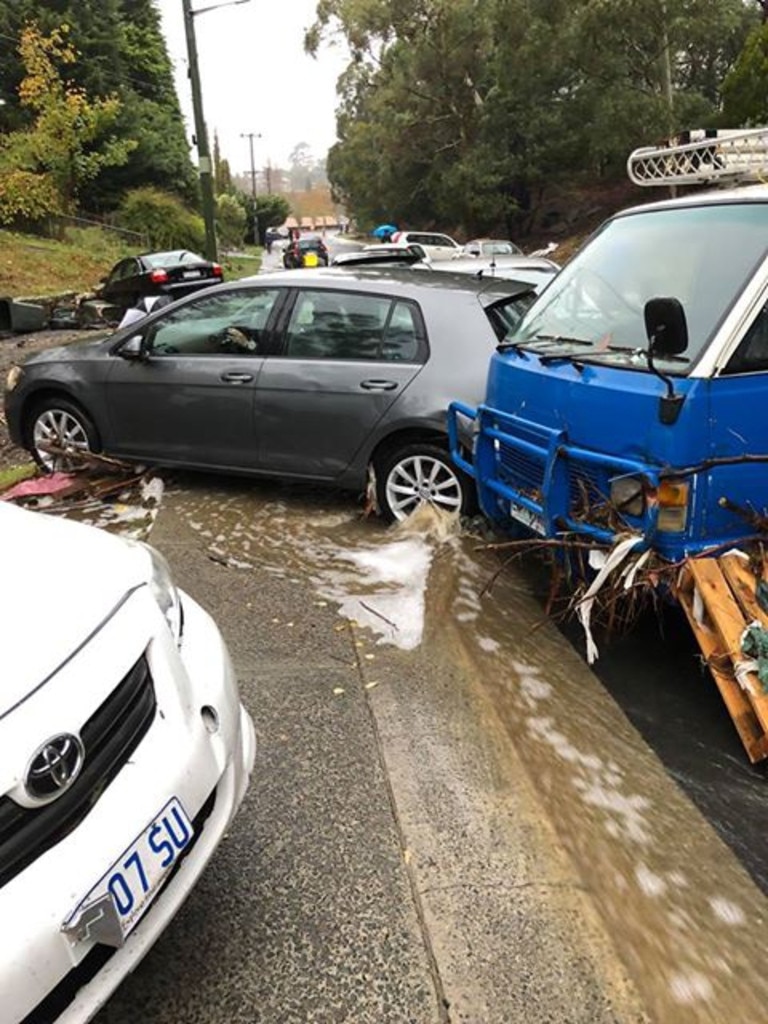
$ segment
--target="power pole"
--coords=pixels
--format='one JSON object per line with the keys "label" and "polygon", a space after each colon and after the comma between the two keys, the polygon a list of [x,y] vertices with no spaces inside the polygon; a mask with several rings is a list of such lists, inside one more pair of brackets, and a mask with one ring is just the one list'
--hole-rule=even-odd
{"label": "power pole", "polygon": [[191,84],[199,174],[202,202],[202,209],[205,226],[205,255],[209,260],[216,261],[218,257],[215,223],[215,205],[211,159],[203,111],[198,59],[193,18],[195,13],[191,6],[191,0],[182,0],[189,65],[189,76]]}
{"label": "power pole", "polygon": [[252,197],[255,202],[257,193],[256,174],[254,155],[254,139],[262,137],[260,133],[241,133],[240,138],[248,138],[250,151],[250,165],[251,185]]}

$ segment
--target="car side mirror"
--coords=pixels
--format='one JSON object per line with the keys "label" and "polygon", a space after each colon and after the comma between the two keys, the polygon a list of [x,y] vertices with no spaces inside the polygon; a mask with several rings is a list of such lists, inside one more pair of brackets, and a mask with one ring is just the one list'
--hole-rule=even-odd
{"label": "car side mirror", "polygon": [[143,339],[141,334],[131,336],[117,351],[117,355],[127,360],[142,360],[146,358],[146,354],[143,345]]}
{"label": "car side mirror", "polygon": [[682,354],[687,349],[688,343],[687,323],[683,306],[676,297],[657,297],[647,301],[644,308],[644,316],[646,332],[649,342],[649,351],[655,356],[669,356]]}

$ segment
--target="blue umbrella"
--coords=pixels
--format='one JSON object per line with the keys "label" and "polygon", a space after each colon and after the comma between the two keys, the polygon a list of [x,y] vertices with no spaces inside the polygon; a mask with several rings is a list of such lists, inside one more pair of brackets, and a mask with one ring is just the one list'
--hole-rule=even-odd
{"label": "blue umbrella", "polygon": [[396,225],[388,224],[382,224],[375,228],[371,233],[371,235],[377,238],[382,238],[386,236],[394,234],[398,229]]}

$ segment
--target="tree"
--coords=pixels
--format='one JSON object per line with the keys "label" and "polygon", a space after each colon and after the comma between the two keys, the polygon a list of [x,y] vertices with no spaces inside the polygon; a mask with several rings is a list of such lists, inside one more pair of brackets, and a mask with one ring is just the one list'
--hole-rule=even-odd
{"label": "tree", "polygon": [[222,194],[217,196],[216,205],[216,222],[218,238],[223,249],[232,249],[240,247],[244,241],[247,216],[244,206],[234,195]]}
{"label": "tree", "polygon": [[596,182],[622,176],[628,151],[683,127],[712,124],[719,111],[719,83],[758,13],[740,0],[637,0],[629,5],[610,0],[382,0],[318,0],[316,21],[305,37],[305,46],[313,53],[326,33],[339,32],[345,37],[353,59],[339,82],[338,140],[329,155],[328,172],[334,194],[363,224],[394,215],[398,221],[422,226],[463,227],[466,231],[524,230],[545,191],[562,190],[579,181]]}
{"label": "tree", "polygon": [[64,24],[69,26],[68,38],[78,50],[78,60],[67,68],[68,79],[90,96],[118,95],[122,101],[113,130],[120,136],[137,142],[124,164],[105,167],[81,188],[80,200],[89,210],[113,209],[127,189],[147,183],[177,193],[188,202],[196,202],[198,185],[173,80],[173,72],[154,0],[2,0],[0,7],[0,97],[7,99],[0,111],[0,127],[11,130],[32,125],[32,115],[15,101],[24,70],[16,49],[23,27],[34,20],[45,34]]}
{"label": "tree", "polygon": [[768,125],[768,22],[763,22],[751,32],[731,72],[727,75],[723,84],[723,122],[731,127]]}
{"label": "tree", "polygon": [[35,120],[29,130],[20,129],[0,139],[0,219],[7,223],[19,216],[37,218],[48,213],[73,211],[82,186],[95,178],[102,168],[123,164],[136,143],[130,139],[121,139],[111,133],[120,109],[120,101],[114,96],[91,100],[83,89],[63,79],[60,68],[76,62],[76,52],[67,40],[68,32],[65,25],[44,36],[36,25],[29,25],[22,31],[19,52],[26,73],[19,87],[19,101],[22,107],[32,112]]}

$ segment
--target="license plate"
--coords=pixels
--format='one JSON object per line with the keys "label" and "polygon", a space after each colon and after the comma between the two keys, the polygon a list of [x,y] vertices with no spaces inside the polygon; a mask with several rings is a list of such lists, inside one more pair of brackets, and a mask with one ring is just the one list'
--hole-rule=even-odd
{"label": "license plate", "polygon": [[146,911],[182,852],[190,844],[193,834],[193,826],[180,801],[174,796],[115,862],[63,923],[62,930],[73,943],[91,939],[112,946],[121,946],[129,933]]}
{"label": "license plate", "polygon": [[524,525],[537,534],[544,536],[546,532],[544,522],[540,515],[513,501],[510,504],[510,516],[518,522]]}
{"label": "license plate", "polygon": [[202,272],[198,270],[190,270],[182,272],[182,277],[186,279],[195,278],[200,277]]}

